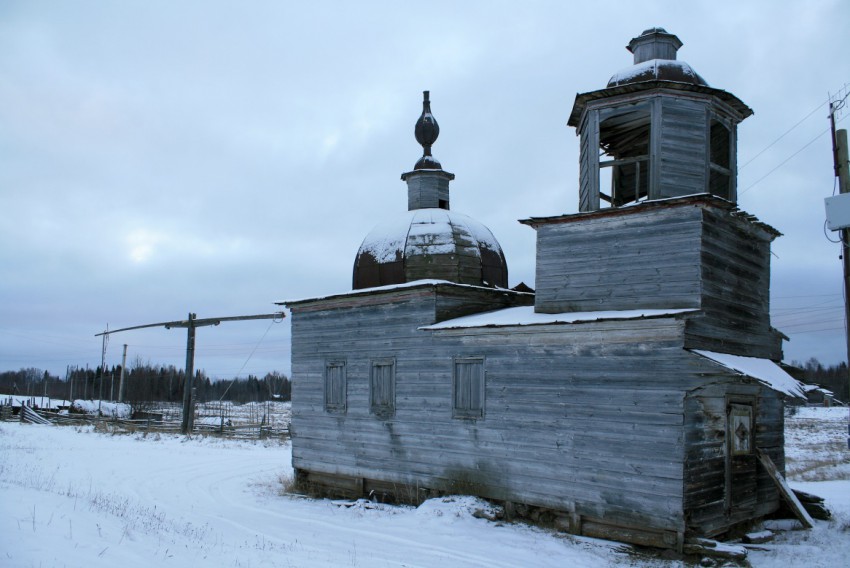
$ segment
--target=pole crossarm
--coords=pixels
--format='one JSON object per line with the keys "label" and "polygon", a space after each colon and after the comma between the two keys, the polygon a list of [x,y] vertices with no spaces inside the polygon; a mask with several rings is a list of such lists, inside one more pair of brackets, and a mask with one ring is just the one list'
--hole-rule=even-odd
{"label": "pole crossarm", "polygon": [[94,335],[97,337],[125,331],[156,327],[163,327],[167,329],[176,328],[186,328],[190,326],[197,327],[214,325],[218,325],[222,322],[229,321],[259,320],[264,319],[281,319],[285,318],[285,312],[277,312],[270,314],[264,314],[240,316],[234,316],[198,319],[188,320],[179,320],[134,326],[101,332]]}
{"label": "pole crossarm", "polygon": [[[184,389],[183,414],[181,428],[182,434],[190,434],[193,430],[193,422],[194,414],[192,385],[194,370],[195,328],[205,326],[218,326],[221,322],[269,319],[282,320],[286,315],[281,311],[270,314],[264,314],[197,319],[195,313],[189,313],[187,320],[181,320],[127,327],[110,331],[107,325],[107,330],[94,336],[103,336],[104,346],[104,361],[107,340],[110,334],[125,331],[156,327],[163,327],[167,329],[178,328],[187,328],[186,366],[185,371],[186,377]],[[126,362],[126,344],[124,350],[124,359],[122,363],[122,379]]]}

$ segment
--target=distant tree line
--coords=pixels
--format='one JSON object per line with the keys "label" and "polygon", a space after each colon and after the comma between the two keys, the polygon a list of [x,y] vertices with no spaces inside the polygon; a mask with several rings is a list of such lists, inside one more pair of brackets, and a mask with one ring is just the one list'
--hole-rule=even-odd
{"label": "distant tree line", "polygon": [[817,385],[831,391],[836,398],[846,403],[850,402],[850,393],[848,393],[848,371],[846,363],[842,362],[835,365],[824,366],[815,358],[811,358],[804,363],[793,361],[792,366],[798,368],[799,372],[794,373],[794,376],[805,383]]}
{"label": "distant tree line", "polygon": [[[65,379],[35,368],[0,372],[0,393],[29,396],[45,396],[62,399],[91,399],[118,400],[121,370],[119,365],[103,370],[99,367],[93,369],[68,366]],[[291,381],[284,375],[276,371],[268,373],[262,378],[250,375],[245,378],[211,381],[204,371],[200,370],[195,373],[192,386],[196,389],[198,402],[225,400],[241,403],[274,400],[291,401]],[[154,402],[182,402],[185,379],[185,371],[171,366],[152,365],[137,360],[132,366],[127,368],[124,377],[124,401],[131,403]]]}

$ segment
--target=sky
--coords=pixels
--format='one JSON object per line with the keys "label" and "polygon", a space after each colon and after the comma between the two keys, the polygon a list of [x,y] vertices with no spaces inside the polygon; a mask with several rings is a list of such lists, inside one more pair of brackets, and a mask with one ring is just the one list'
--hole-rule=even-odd
{"label": "sky", "polygon": [[[453,174],[451,207],[486,224],[500,242],[508,260],[510,285],[534,284],[535,232],[516,220],[578,211],[578,145],[574,129],[565,126],[576,94],[603,88],[609,77],[633,64],[625,45],[647,27],[662,26],[685,43],[678,54],[714,87],[734,93],[755,111],[738,129],[739,206],[784,234],[772,244],[772,324],[786,334],[785,360],[846,361],[840,247],[825,229],[824,199],[835,191],[827,100],[846,95],[850,77],[850,3],[839,0],[725,2],[461,2],[122,1],[114,2],[3,0],[0,9],[0,371],[34,366],[64,377],[67,365],[98,367],[102,358],[102,330],[183,319],[192,311],[200,318],[274,313],[277,302],[350,291],[352,264],[361,241],[378,222],[406,210],[406,185],[399,179],[422,155],[412,133],[426,89],[441,131],[432,153]],[[198,329],[195,366],[215,379],[289,371],[289,327],[288,319],[233,322]],[[186,330],[155,328],[114,334],[106,347],[107,365],[121,364],[122,344],[128,344],[128,364],[185,365]],[[839,128],[849,125],[844,108],[836,114]]]}

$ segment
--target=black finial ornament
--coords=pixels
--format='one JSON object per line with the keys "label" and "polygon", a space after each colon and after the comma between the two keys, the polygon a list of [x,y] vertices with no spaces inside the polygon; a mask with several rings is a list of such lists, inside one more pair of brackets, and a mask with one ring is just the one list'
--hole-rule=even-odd
{"label": "black finial ornament", "polygon": [[439,126],[430,109],[429,91],[423,91],[423,111],[416,123],[415,128],[415,138],[423,147],[424,153],[414,166],[414,170],[421,170],[425,169],[434,170],[442,170],[441,164],[432,156],[431,147],[436,141],[439,135]]}

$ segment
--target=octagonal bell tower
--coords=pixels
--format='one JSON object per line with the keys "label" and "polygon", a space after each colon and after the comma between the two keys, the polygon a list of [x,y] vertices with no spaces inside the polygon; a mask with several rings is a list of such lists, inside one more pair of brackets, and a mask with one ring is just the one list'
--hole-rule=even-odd
{"label": "octagonal bell tower", "polygon": [[611,76],[606,88],[577,95],[568,124],[577,128],[577,135],[581,137],[579,207],[582,212],[595,211],[605,207],[618,207],[636,202],[710,193],[733,203],[737,201],[736,172],[737,124],[753,113],[739,98],[725,91],[711,87],[686,63],[675,58],[682,43],[678,37],[661,28],[651,28],[631,40],[626,49],[634,54],[634,65]]}

